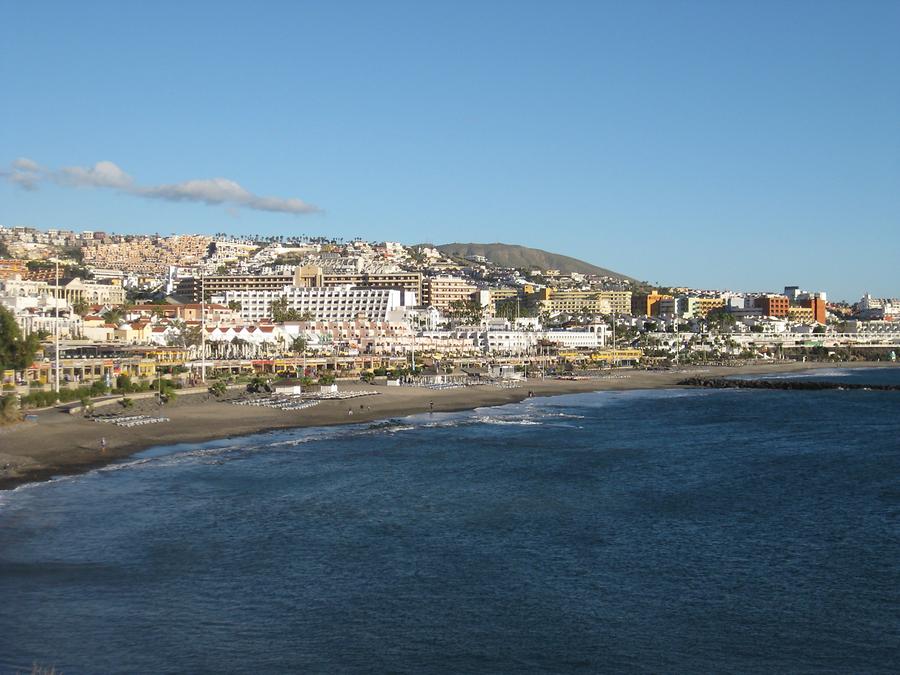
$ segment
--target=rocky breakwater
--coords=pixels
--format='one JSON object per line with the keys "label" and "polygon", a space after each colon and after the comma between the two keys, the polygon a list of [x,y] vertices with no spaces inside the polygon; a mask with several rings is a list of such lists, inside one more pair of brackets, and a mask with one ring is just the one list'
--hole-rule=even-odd
{"label": "rocky breakwater", "polygon": [[676,384],[683,386],[718,388],[760,389],[781,390],[799,390],[803,391],[816,390],[866,390],[889,391],[900,391],[900,384],[878,384],[842,383],[823,381],[815,381],[780,379],[760,379],[756,380],[692,377],[680,381]]}

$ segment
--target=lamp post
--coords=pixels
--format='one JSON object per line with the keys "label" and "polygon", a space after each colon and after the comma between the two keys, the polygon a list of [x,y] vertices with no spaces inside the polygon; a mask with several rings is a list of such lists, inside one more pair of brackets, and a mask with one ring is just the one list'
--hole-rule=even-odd
{"label": "lamp post", "polygon": [[617,364],[616,339],[616,312],[614,308],[612,318],[612,368],[616,368]]}
{"label": "lamp post", "polygon": [[55,264],[55,283],[56,287],[54,331],[55,341],[55,353],[54,358],[55,362],[54,373],[54,389],[59,401],[60,385],[60,364],[59,353],[60,349],[59,340],[59,301],[60,297],[59,278],[59,261],[57,257]]}
{"label": "lamp post", "polygon": [[205,325],[205,286],[202,267],[201,270],[200,278],[201,286],[201,341],[201,380],[204,385],[206,382],[206,367],[205,346],[206,342]]}

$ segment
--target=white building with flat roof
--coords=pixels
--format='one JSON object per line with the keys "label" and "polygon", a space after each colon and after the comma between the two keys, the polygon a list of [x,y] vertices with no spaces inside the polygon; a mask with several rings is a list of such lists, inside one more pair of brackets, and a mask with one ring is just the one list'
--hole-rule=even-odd
{"label": "white building with flat roof", "polygon": [[239,313],[242,319],[252,322],[272,317],[272,305],[276,302],[286,301],[285,309],[316,321],[354,321],[361,316],[371,321],[382,321],[395,320],[404,307],[416,303],[415,293],[391,289],[361,289],[348,286],[326,287],[308,287],[286,286],[280,291],[253,290],[227,291],[224,295],[224,304],[235,302],[240,303]]}

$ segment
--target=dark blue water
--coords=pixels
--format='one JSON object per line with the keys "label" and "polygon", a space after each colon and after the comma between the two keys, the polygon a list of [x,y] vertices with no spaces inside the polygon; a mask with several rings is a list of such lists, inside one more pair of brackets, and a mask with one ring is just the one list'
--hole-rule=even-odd
{"label": "dark blue water", "polygon": [[792,380],[841,383],[855,383],[877,385],[900,384],[900,368],[892,366],[884,367],[846,368],[845,367],[835,368],[826,367],[794,372],[759,375],[754,374],[734,376],[734,379],[761,380]]}
{"label": "dark blue water", "polygon": [[123,465],[0,495],[0,672],[28,671],[34,661],[71,673],[92,672],[623,672],[897,672],[900,655],[900,398],[897,392],[705,390],[603,393],[534,400],[500,408],[412,418],[394,427],[301,430],[151,452]]}

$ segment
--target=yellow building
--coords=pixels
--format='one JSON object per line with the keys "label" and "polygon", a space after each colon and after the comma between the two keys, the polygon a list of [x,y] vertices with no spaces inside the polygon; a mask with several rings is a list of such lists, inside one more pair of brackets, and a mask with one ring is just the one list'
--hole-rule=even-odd
{"label": "yellow building", "polygon": [[631,312],[631,291],[560,290],[546,288],[537,292],[537,300],[542,310],[553,314],[562,312],[572,314],[586,311],[596,314],[609,314],[613,312],[627,314]]}
{"label": "yellow building", "polygon": [[642,350],[638,349],[608,349],[591,354],[591,361],[612,362],[634,362],[638,361],[642,358],[643,354]]}
{"label": "yellow building", "polygon": [[812,307],[791,306],[788,311],[788,318],[793,321],[808,323],[813,323],[815,319],[814,311]]}
{"label": "yellow building", "polygon": [[425,278],[423,285],[422,305],[431,306],[441,310],[446,310],[455,302],[469,300],[477,288],[462,278],[445,276]]}
{"label": "yellow building", "polygon": [[509,287],[509,288],[490,288],[491,300],[493,302],[497,302],[514,299],[518,296],[518,288]]}
{"label": "yellow building", "polygon": [[725,299],[721,297],[699,297],[694,299],[693,315],[705,317],[712,311],[725,307]]}

